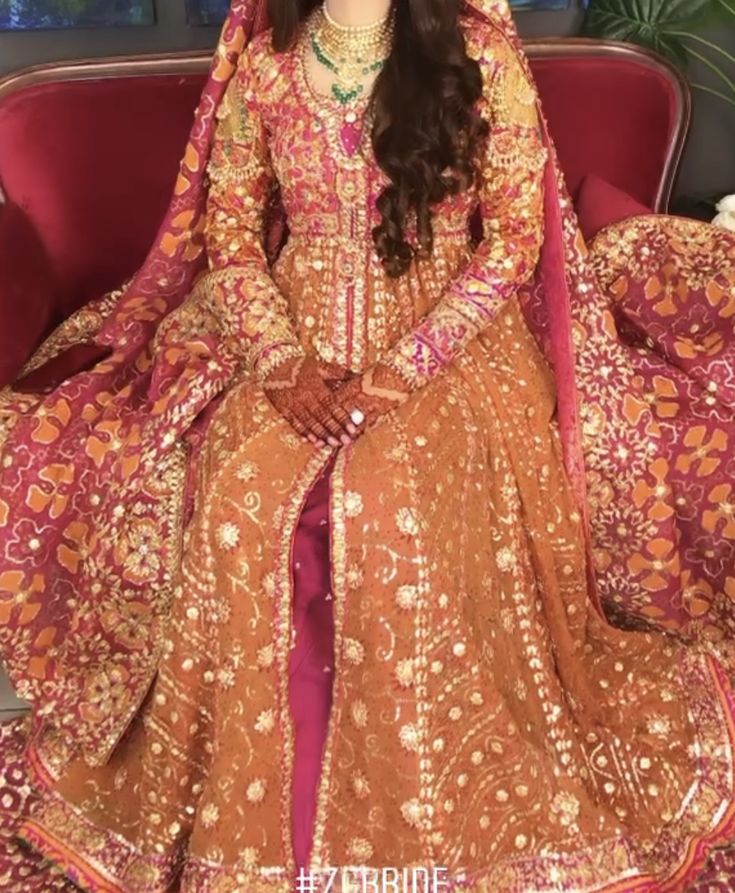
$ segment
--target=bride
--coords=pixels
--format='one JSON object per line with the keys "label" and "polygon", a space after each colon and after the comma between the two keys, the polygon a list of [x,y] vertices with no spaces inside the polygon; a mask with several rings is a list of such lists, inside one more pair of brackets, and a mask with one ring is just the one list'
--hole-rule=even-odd
{"label": "bride", "polygon": [[[43,870],[94,893],[287,893],[300,868],[321,882],[335,869],[444,869],[453,889],[488,893],[552,891],[685,891],[712,848],[735,839],[735,707],[730,686],[734,532],[721,522],[731,486],[732,325],[726,326],[735,286],[735,243],[706,225],[651,215],[608,230],[588,250],[578,233],[528,68],[504,2],[437,0],[269,0],[267,12],[250,0],[235,0],[222,35],[166,220],[143,268],[121,290],[81,310],[49,339],[1,401],[0,574],[3,655],[16,688],[34,704],[32,721],[23,725],[23,768],[33,789],[16,816],[15,837]],[[690,504],[682,487],[695,476],[700,487]],[[604,607],[629,628],[610,625]]]}

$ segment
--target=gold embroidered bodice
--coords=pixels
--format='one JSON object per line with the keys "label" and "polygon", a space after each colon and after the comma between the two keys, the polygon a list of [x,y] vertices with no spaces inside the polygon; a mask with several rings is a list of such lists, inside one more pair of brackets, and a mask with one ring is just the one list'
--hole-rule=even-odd
{"label": "gold embroidered bodice", "polygon": [[[212,278],[237,294],[238,333],[245,332],[247,359],[253,365],[296,344],[356,372],[381,359],[392,365],[413,388],[426,382],[490,321],[508,294],[533,272],[542,238],[541,179],[546,153],[539,131],[534,94],[512,49],[491,28],[467,21],[464,25],[469,54],[480,61],[485,88],[477,110],[490,122],[491,134],[478,159],[479,177],[475,186],[456,196],[450,196],[433,209],[434,247],[430,258],[415,258],[407,274],[392,280],[383,269],[373,244],[372,229],[381,221],[375,202],[389,180],[373,156],[365,98],[345,106],[315,90],[308,78],[303,40],[287,52],[275,54],[266,31],[247,48],[218,113],[219,127],[208,171],[211,179],[206,236]],[[290,237],[272,269],[267,266],[262,243],[265,209],[278,192],[288,219]],[[476,250],[471,240],[470,217],[479,207],[485,236]],[[407,237],[415,244],[415,223],[408,220]]]}

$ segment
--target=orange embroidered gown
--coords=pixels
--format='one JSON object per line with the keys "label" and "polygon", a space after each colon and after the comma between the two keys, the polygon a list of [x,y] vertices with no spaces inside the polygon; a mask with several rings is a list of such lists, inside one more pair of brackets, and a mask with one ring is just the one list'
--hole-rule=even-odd
{"label": "orange embroidered gown", "polygon": [[[59,864],[86,890],[146,893],[255,893],[292,890],[291,789],[294,756],[286,671],[290,647],[291,547],[300,509],[320,472],[334,458],[330,482],[330,552],[335,624],[334,698],[321,769],[310,867],[316,875],[332,866],[445,867],[456,887],[472,892],[683,890],[709,844],[733,838],[735,710],[723,671],[712,657],[663,634],[619,631],[602,621],[589,599],[583,529],[562,467],[552,377],[512,292],[534,268],[542,239],[542,170],[546,156],[532,97],[517,59],[491,29],[466,21],[468,50],[481,64],[485,86],[480,111],[491,123],[479,185],[435,209],[435,250],[396,281],[387,278],[374,252],[375,199],[387,181],[373,159],[360,101],[344,108],[314,92],[305,77],[301,48],[274,55],[266,32],[248,46],[223,103],[209,171],[211,182],[206,235],[211,266],[176,317],[181,326],[223,301],[242,300],[251,350],[265,366],[298,343],[356,372],[385,357],[413,389],[412,397],[347,448],[316,448],[300,439],[271,407],[252,371],[243,372],[217,408],[198,466],[196,508],[184,536],[181,571],[157,677],[108,764],[92,768],[52,736],[37,746],[38,770],[49,786],[21,827],[24,840]],[[264,215],[277,188],[288,214],[290,239],[271,270],[261,244]],[[474,246],[467,221],[479,205],[485,238]],[[113,678],[99,702],[117,695]]]}

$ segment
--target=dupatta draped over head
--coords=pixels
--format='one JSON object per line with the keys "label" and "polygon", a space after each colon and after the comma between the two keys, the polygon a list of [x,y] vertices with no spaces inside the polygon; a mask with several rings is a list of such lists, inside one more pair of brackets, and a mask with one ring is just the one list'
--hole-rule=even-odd
{"label": "dupatta draped over head", "polygon": [[[123,288],[85,307],[63,324],[33,357],[14,389],[6,389],[0,401],[0,440],[5,446],[0,465],[0,641],[4,662],[19,694],[33,702],[36,731],[49,722],[62,735],[73,736],[91,765],[104,763],[147,693],[162,651],[163,628],[176,583],[182,528],[192,508],[192,467],[214,405],[238,370],[239,360],[220,333],[225,325],[215,319],[206,331],[190,331],[175,311],[191,293],[196,278],[206,267],[203,231],[207,189],[205,170],[215,127],[215,113],[242,52],[253,35],[267,26],[263,2],[235,0],[224,26],[181,165],[170,207],[144,265]],[[526,317],[554,370],[566,466],[583,514],[586,506],[583,459],[577,401],[571,296],[593,290],[594,277],[584,261],[584,248],[548,133],[544,134],[549,153],[545,176],[545,241],[536,273],[520,294]],[[465,2],[466,11],[492,24],[516,49],[527,67],[506,1]],[[273,207],[267,245],[271,261],[282,241],[284,218],[280,207]]]}

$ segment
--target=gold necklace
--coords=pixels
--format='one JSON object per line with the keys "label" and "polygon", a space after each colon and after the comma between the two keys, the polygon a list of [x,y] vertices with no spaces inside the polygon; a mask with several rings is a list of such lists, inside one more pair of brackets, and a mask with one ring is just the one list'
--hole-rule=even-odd
{"label": "gold necklace", "polygon": [[310,42],[317,61],[336,76],[331,88],[332,94],[343,106],[357,98],[364,90],[363,79],[383,65],[391,49],[393,37],[393,21],[392,10],[377,22],[360,26],[345,26],[334,21],[327,10],[325,1],[314,16],[310,30]]}

